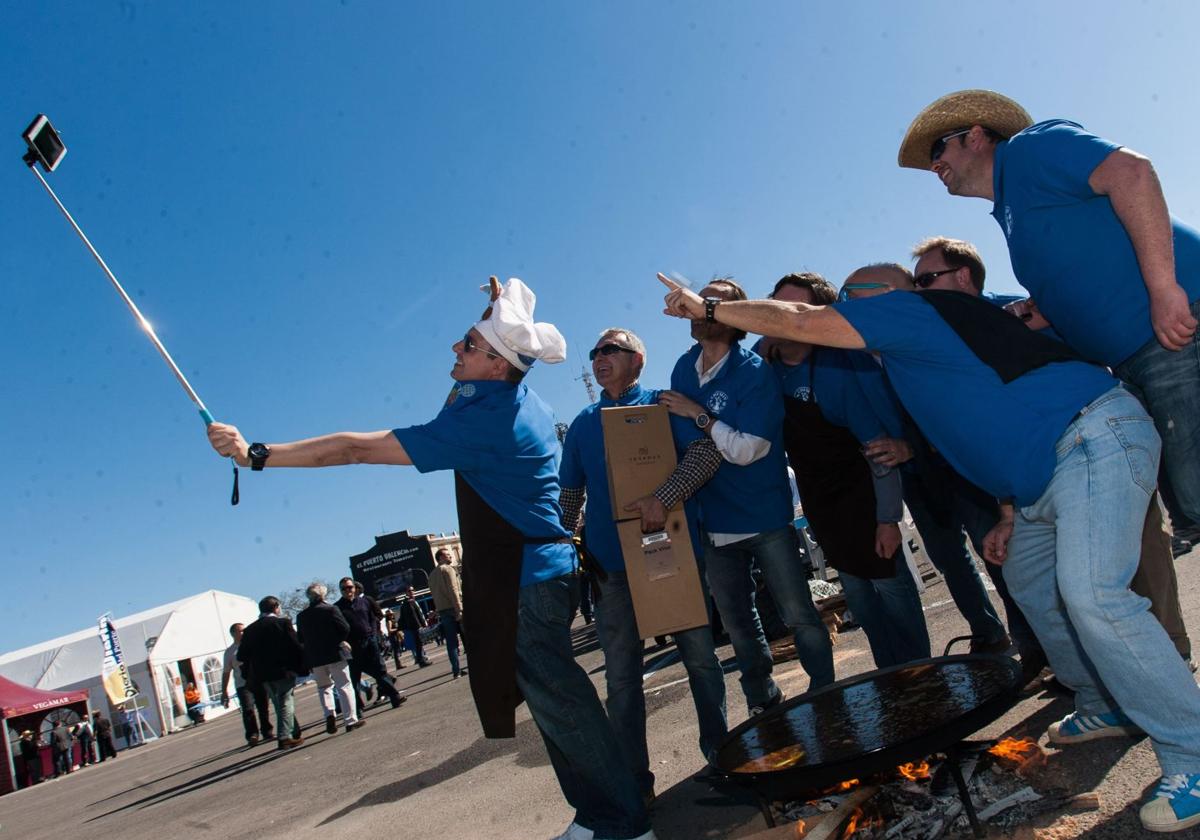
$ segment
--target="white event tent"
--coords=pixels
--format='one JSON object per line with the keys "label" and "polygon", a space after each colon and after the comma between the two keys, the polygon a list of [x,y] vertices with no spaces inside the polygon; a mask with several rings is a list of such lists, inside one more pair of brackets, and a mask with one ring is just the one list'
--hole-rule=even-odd
{"label": "white event tent", "polygon": [[[189,724],[182,692],[187,681],[194,681],[213,713],[220,714],[222,654],[231,641],[227,628],[234,623],[249,623],[258,617],[257,603],[248,598],[211,589],[197,595],[114,620],[122,648],[123,659],[141,693],[136,702],[147,724],[157,733],[171,732]],[[121,717],[109,702],[102,684],[103,647],[96,626],[0,656],[0,675],[24,686],[57,691],[87,689],[92,709],[107,709],[116,724]],[[119,725],[115,732],[128,736]]]}

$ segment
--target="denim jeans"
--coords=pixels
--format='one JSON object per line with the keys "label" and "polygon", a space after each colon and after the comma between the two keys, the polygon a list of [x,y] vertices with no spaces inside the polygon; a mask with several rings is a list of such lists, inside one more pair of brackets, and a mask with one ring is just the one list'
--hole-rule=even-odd
{"label": "denim jeans", "polygon": [[1040,499],[1018,510],[1003,572],[1012,593],[1036,632],[1057,678],[1076,692],[1076,711],[1089,716],[1120,708],[1150,736],[1164,774],[1200,773],[1200,689],[1159,622],[1148,612],[1148,600],[1128,589],[1137,566],[1145,513],[1156,483],[1160,444],[1153,424],[1136,398],[1120,387],[1110,390],[1085,408],[1057,441],[1057,468]]}
{"label": "denim jeans", "polygon": [[[1182,352],[1164,349],[1154,337],[1133,355],[1114,368],[1116,377],[1132,386],[1131,390],[1142,400],[1154,422],[1162,442],[1162,461],[1176,501],[1184,515],[1194,522],[1200,522],[1200,330]],[[1200,317],[1200,300],[1191,303],[1192,314]]]}
{"label": "denim jeans", "polygon": [[[643,794],[653,791],[654,777],[650,770],[646,736],[646,714],[643,687],[643,641],[638,631],[627,575],[623,572],[608,572],[607,580],[599,581],[600,598],[594,605],[597,634],[604,653],[607,690],[606,709],[624,756]],[[672,634],[688,676],[699,725],[699,744],[702,755],[707,760],[727,733],[724,675],[716,653],[711,627],[706,625]]]}
{"label": "denim jeans", "polygon": [[718,547],[707,541],[705,556],[707,582],[733,646],[741,674],[740,682],[749,707],[768,705],[779,696],[780,690],[772,678],[772,657],[754,602],[755,585],[751,573],[751,563],[757,563],[785,624],[792,629],[798,658],[809,677],[809,690],[819,688],[834,682],[832,646],[828,631],[814,605],[799,552],[796,532],[790,524],[734,543]]}
{"label": "denim jeans", "polygon": [[[259,718],[261,718],[262,734],[264,738],[271,738],[273,734],[268,709],[268,702],[265,689],[261,684],[256,683],[252,686],[248,684],[235,688],[242,716],[245,736],[247,740],[258,737],[259,733]],[[136,725],[132,730],[136,734]],[[258,713],[257,719],[255,713],[256,709]]]}
{"label": "denim jeans", "polygon": [[454,618],[452,611],[439,611],[439,622],[445,642],[446,651],[451,666],[452,674],[456,677],[461,671],[459,656],[459,621]]}
{"label": "denim jeans", "polygon": [[264,681],[263,685],[274,707],[276,718],[276,733],[279,740],[287,739],[289,731],[294,739],[297,734],[295,730],[294,697],[295,677],[287,677],[283,679]]}
{"label": "denim jeans", "polygon": [[[958,609],[968,624],[971,634],[989,642],[1001,639],[1006,631],[989,599],[977,565],[967,549],[965,533],[970,536],[977,546],[981,546],[983,537],[999,518],[993,513],[989,523],[987,513],[955,491],[952,485],[935,488],[920,480],[921,476],[914,480],[905,474],[904,497],[930,561],[943,576],[948,590]],[[949,521],[939,522],[932,510],[934,503],[946,507],[949,515]],[[941,492],[944,497],[935,501],[928,498],[930,492]]]}
{"label": "denim jeans", "polygon": [[517,685],[524,696],[532,716],[541,733],[565,798],[576,811],[574,822],[593,831],[597,838],[634,838],[649,831],[649,822],[638,787],[621,753],[612,728],[589,677],[575,660],[569,627],[578,598],[577,578],[574,573],[520,588],[518,603],[517,652]]}
{"label": "denim jeans", "polygon": [[919,592],[905,560],[903,550],[896,551],[893,577],[876,579],[862,578],[839,571],[839,578],[848,606],[867,637],[876,667],[883,668],[918,659],[929,658],[931,654],[930,642]]}
{"label": "denim jeans", "polygon": [[349,725],[358,721],[353,700],[354,695],[348,663],[342,659],[333,663],[313,666],[311,670],[317,686],[320,703],[326,717],[336,716],[334,697],[335,690],[339,699],[345,723]]}

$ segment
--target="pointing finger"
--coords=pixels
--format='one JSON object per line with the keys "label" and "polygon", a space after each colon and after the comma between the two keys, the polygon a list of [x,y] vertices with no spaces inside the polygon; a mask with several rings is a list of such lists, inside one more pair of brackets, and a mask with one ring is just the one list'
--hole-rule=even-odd
{"label": "pointing finger", "polygon": [[682,288],[681,284],[667,277],[660,272],[657,275],[658,280],[669,289],[673,291]]}

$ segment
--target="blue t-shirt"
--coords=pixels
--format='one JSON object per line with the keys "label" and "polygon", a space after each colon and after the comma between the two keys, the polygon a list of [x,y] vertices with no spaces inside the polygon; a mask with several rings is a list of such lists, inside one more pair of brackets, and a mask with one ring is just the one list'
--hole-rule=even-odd
{"label": "blue t-shirt", "polygon": [[1056,467],[1055,444],[1075,415],[1117,382],[1100,367],[1082,362],[1055,362],[1029,371],[1005,384],[994,369],[984,364],[920,293],[896,292],[872,298],[839,303],[832,305],[863,338],[868,349],[881,352],[889,379],[903,404],[928,439],[961,475],[1001,499],[1012,498],[1020,505],[1030,505],[1042,495]]}
{"label": "blue t-shirt", "polygon": [[[865,368],[861,374],[851,358],[856,352],[830,348],[814,349],[815,356],[797,365],[787,365],[780,361],[771,362],[771,367],[779,378],[784,396],[819,405],[823,417],[832,424],[848,429],[859,442],[864,444],[881,436],[893,436],[888,426],[877,412],[875,403],[867,397],[859,378],[870,378],[871,371]],[[894,427],[899,427],[899,414],[885,393],[880,397],[885,406],[890,406]],[[882,388],[882,370],[869,358],[878,382]]]}
{"label": "blue t-shirt", "polygon": [[715,475],[698,491],[702,528],[711,533],[748,534],[765,532],[789,525],[793,516],[782,430],[784,415],[782,396],[777,378],[766,363],[756,354],[734,343],[719,373],[701,388],[695,366],[702,347],[697,343],[679,359],[671,375],[671,388],[699,403],[714,420],[721,420],[737,431],[764,438],[770,442],[769,453],[750,464],[741,467],[724,460]]}
{"label": "blue t-shirt", "polygon": [[[599,402],[586,407],[571,424],[564,442],[563,455],[559,476],[563,488],[585,488],[587,499],[585,535],[587,547],[607,571],[625,572],[625,565],[614,520],[608,482],[600,409],[618,406],[652,405],[657,403],[660,390],[644,389],[638,383],[615,401],[603,392]],[[689,444],[703,434],[686,418],[670,415],[672,433],[676,447],[677,456],[681,457]],[[693,499],[685,502],[685,511],[694,548],[698,550],[701,544],[696,526],[697,510]]]}
{"label": "blue t-shirt", "polygon": [[[561,524],[558,476],[560,453],[552,411],[527,385],[496,381],[470,381],[457,384],[454,397],[430,423],[393,430],[418,471],[455,470],[504,519],[527,537],[570,537]],[[527,586],[572,572],[576,560],[574,546],[562,543],[525,545],[520,585]]]}
{"label": "blue t-shirt", "polygon": [[[1035,124],[996,146],[994,162],[994,215],[1006,237],[1015,278],[1026,288],[1065,342],[1087,358],[1114,367],[1154,338],[1149,312],[1149,299],[1133,247],[1107,196],[1095,194],[1087,182],[1092,173],[1119,145],[1086,132],[1079,124],[1063,120],[1052,120]],[[1200,297],[1200,232],[1172,218],[1177,279],[1192,302]]]}

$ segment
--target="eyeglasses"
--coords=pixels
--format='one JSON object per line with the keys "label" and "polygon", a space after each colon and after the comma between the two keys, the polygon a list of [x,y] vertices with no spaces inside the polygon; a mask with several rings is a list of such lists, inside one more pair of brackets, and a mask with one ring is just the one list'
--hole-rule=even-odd
{"label": "eyeglasses", "polygon": [[851,300],[849,296],[851,292],[873,289],[891,288],[890,284],[881,282],[857,282],[844,284],[838,295],[838,301],[846,301]]}
{"label": "eyeglasses", "polygon": [[938,161],[945,151],[950,139],[967,134],[972,129],[968,128],[952,132],[937,139],[932,145],[930,155],[931,159],[931,163]]}
{"label": "eyeglasses", "polygon": [[352,585],[348,585],[340,587],[340,590],[344,592],[347,591],[354,591],[356,587]]}
{"label": "eyeglasses", "polygon": [[476,350],[494,358],[501,358],[500,354],[484,349],[478,345],[469,332],[464,335],[462,341],[464,354]]}
{"label": "eyeglasses", "polygon": [[589,361],[594,361],[598,355],[609,356],[621,352],[633,354],[637,351],[615,344],[608,344],[595,348],[589,351],[588,357]]}
{"label": "eyeglasses", "polygon": [[940,276],[958,271],[960,268],[949,268],[943,270],[923,273],[915,276],[913,280],[914,285],[920,289],[925,289],[931,287],[935,280]]}

